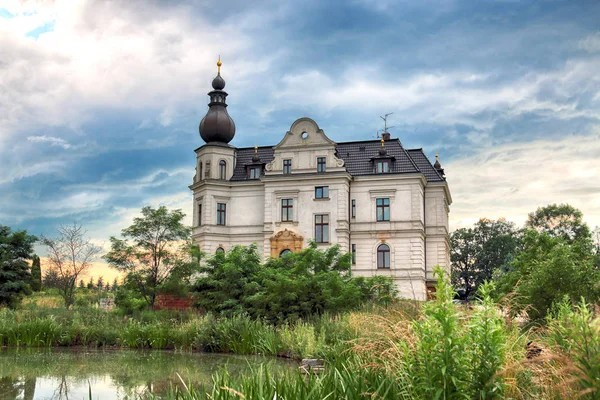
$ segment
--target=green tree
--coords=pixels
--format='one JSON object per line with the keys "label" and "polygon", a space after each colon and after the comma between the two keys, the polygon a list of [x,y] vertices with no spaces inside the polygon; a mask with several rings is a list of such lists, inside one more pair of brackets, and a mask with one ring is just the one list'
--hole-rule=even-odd
{"label": "green tree", "polygon": [[574,207],[568,204],[554,204],[539,208],[534,212],[530,213],[526,222],[526,228],[535,230],[541,233],[546,233],[553,237],[558,237],[570,244],[579,243],[584,246],[587,251],[592,244],[590,228],[583,221],[583,215],[581,211]]}
{"label": "green tree", "polygon": [[150,309],[154,309],[156,298],[160,290],[172,275],[185,276],[183,270],[189,271],[190,257],[188,252],[191,229],[183,224],[184,214],[179,210],[169,211],[166,207],[162,206],[157,209],[147,206],[142,209],[142,217],[135,218],[132,225],[122,230],[122,235],[125,239],[110,238],[112,250],[103,257],[111,266],[126,274],[127,280],[134,283],[136,288],[146,301]]}
{"label": "green tree", "polygon": [[47,269],[44,274],[43,281],[43,286],[46,288],[58,289],[60,285],[60,279],[56,270],[52,269]]}
{"label": "green tree", "polygon": [[91,290],[95,288],[93,277],[90,277],[90,278],[87,284],[87,289]]}
{"label": "green tree", "polygon": [[78,278],[87,271],[91,267],[94,260],[101,250],[101,248],[93,244],[90,240],[85,238],[85,232],[81,225],[74,224],[59,227],[57,237],[53,238],[43,238],[42,243],[47,246],[50,269],[55,271],[58,276],[58,289],[59,293],[63,299],[67,309],[75,302],[75,289]]}
{"label": "green tree", "polygon": [[270,258],[263,266],[255,245],[247,246],[234,246],[228,253],[217,253],[206,261],[194,286],[198,306],[208,311],[227,316],[246,313],[256,318],[263,318],[275,323],[280,323],[308,317],[326,312],[336,313],[353,308],[365,301],[389,301],[396,296],[395,286],[390,278],[381,277],[353,279],[351,275],[351,254],[341,254],[339,246],[333,246],[325,250],[319,250],[314,242],[302,251],[286,255],[281,258]]}
{"label": "green tree", "polygon": [[40,258],[34,254],[32,263],[31,272],[31,286],[32,290],[38,292],[41,290],[42,282],[41,267]]}
{"label": "green tree", "polygon": [[33,245],[37,239],[35,236],[30,235],[25,231],[17,231],[13,232],[10,227],[0,225],[0,305],[5,305],[9,307],[16,307],[20,302],[24,295],[30,294],[31,290],[29,283],[32,280],[29,272],[29,266],[26,260],[32,259],[33,255]]}
{"label": "green tree", "polygon": [[113,291],[116,291],[119,287],[118,280],[116,277],[113,281],[112,288]]}
{"label": "green tree", "polygon": [[591,254],[581,254],[581,250],[576,243],[570,243],[563,235],[553,236],[546,232],[540,233],[534,230],[530,230],[525,235],[523,249],[511,264],[509,271],[499,276],[499,283],[498,290],[501,295],[513,293],[512,299],[513,311],[518,312],[526,309],[531,320],[540,320],[544,318],[553,303],[561,301],[566,295],[574,304],[583,298],[588,302],[595,302],[600,298],[598,284],[600,280],[600,272],[594,267]]}
{"label": "green tree", "polygon": [[450,237],[452,282],[456,287],[464,289],[466,298],[472,296],[483,282],[491,280],[496,269],[501,268],[505,270],[519,248],[520,240],[520,234],[513,223],[501,218],[496,221],[487,219],[481,219],[471,228],[462,228],[453,232]]}
{"label": "green tree", "polygon": [[100,276],[97,281],[96,286],[99,291],[102,291],[104,287],[104,281],[102,276]]}
{"label": "green tree", "polygon": [[86,286],[83,280],[81,279],[79,282],[79,289],[85,289],[86,287]]}

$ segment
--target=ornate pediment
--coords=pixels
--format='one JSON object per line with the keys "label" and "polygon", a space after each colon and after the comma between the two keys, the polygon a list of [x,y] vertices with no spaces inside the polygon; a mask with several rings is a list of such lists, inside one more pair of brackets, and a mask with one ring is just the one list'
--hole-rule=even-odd
{"label": "ornate pediment", "polygon": [[280,256],[281,252],[285,250],[289,250],[294,252],[299,251],[302,249],[304,238],[300,235],[293,231],[286,229],[278,232],[270,238],[271,244],[271,257],[276,258]]}

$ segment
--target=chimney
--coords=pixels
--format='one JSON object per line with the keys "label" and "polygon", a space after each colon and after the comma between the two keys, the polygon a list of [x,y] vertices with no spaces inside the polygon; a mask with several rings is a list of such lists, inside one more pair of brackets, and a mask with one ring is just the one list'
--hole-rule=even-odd
{"label": "chimney", "polygon": [[389,132],[383,132],[382,135],[382,139],[386,141],[390,140],[391,136]]}

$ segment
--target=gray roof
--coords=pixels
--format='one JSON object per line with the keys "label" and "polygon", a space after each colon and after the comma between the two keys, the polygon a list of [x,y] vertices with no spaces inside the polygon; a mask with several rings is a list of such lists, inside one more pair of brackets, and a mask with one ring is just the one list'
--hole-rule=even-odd
{"label": "gray roof", "polygon": [[422,149],[408,149],[408,153],[418,167],[420,171],[424,174],[428,182],[442,182],[445,180],[438,172],[433,166],[427,157],[424,153]]}
{"label": "gray roof", "polygon": [[[390,173],[394,174],[415,173],[423,173],[428,182],[441,182],[445,180],[435,169],[421,149],[405,149],[397,138],[385,141],[385,158],[393,158],[390,168]],[[344,160],[346,169],[350,175],[355,176],[375,175],[373,159],[382,158],[379,152],[381,145],[381,140],[369,140],[365,141],[346,142],[336,143],[336,149],[339,158]],[[254,148],[239,148],[237,152],[237,162],[231,181],[242,181],[247,180],[246,165],[255,164],[252,160],[254,153]],[[258,147],[258,153],[260,157],[260,163],[265,164],[271,162],[274,157],[274,148],[270,147]]]}

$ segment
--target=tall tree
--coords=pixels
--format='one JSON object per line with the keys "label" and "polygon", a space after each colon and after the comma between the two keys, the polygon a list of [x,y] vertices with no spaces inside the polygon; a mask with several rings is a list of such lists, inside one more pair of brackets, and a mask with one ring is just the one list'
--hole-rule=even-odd
{"label": "tall tree", "polygon": [[100,276],[97,281],[96,286],[98,289],[98,290],[102,291],[104,287],[104,281],[102,276]]}
{"label": "tall tree", "polygon": [[183,270],[188,269],[191,261],[188,249],[191,229],[183,224],[184,214],[179,210],[169,211],[166,207],[162,206],[157,209],[147,206],[141,210],[142,216],[135,218],[132,225],[122,230],[123,239],[111,237],[111,250],[103,257],[109,264],[120,271],[126,273],[126,280],[133,284],[146,301],[150,309],[154,309],[157,293],[173,274],[181,276]]}
{"label": "tall tree", "polygon": [[31,278],[29,271],[29,266],[26,260],[32,259],[33,253],[33,245],[37,239],[35,236],[30,235],[25,231],[18,231],[12,232],[10,227],[0,225],[0,305],[5,305],[9,307],[14,307],[19,304],[23,296],[31,292],[29,283]]}
{"label": "tall tree", "polygon": [[568,204],[552,204],[547,206],[538,208],[535,212],[530,213],[526,222],[526,228],[534,229],[540,233],[546,233],[553,237],[558,237],[564,239],[567,243],[586,242],[587,246],[591,245],[591,233],[589,227],[583,221],[583,215],[580,210]]}
{"label": "tall tree", "polygon": [[455,231],[450,235],[452,271],[452,281],[459,289],[464,289],[466,298],[475,293],[480,285],[487,280],[491,280],[495,270],[501,268],[506,269],[508,264],[515,254],[520,242],[520,235],[513,223],[501,218],[496,221],[487,219],[481,219],[471,228],[462,228]]}
{"label": "tall tree", "polygon": [[569,243],[563,236],[553,236],[545,232],[539,233],[534,230],[530,230],[525,234],[523,249],[513,261],[508,272],[498,276],[498,292],[500,296],[513,293],[511,307],[513,312],[527,310],[529,317],[533,320],[542,320],[552,304],[561,300],[567,295],[576,304],[582,297],[589,303],[596,303],[600,297],[600,289],[598,285],[600,278],[600,271],[594,267],[590,254],[582,254],[576,243]]}
{"label": "tall tree", "polygon": [[42,282],[41,267],[40,258],[34,254],[32,263],[31,272],[31,286],[32,290],[37,292],[41,290]]}
{"label": "tall tree", "polygon": [[74,303],[75,297],[75,289],[78,278],[85,272],[90,269],[94,260],[100,252],[101,248],[93,244],[90,240],[85,238],[85,232],[82,226],[74,223],[73,225],[61,226],[58,230],[58,236],[55,238],[43,238],[42,243],[47,246],[50,266],[58,275],[58,289],[67,309]]}

